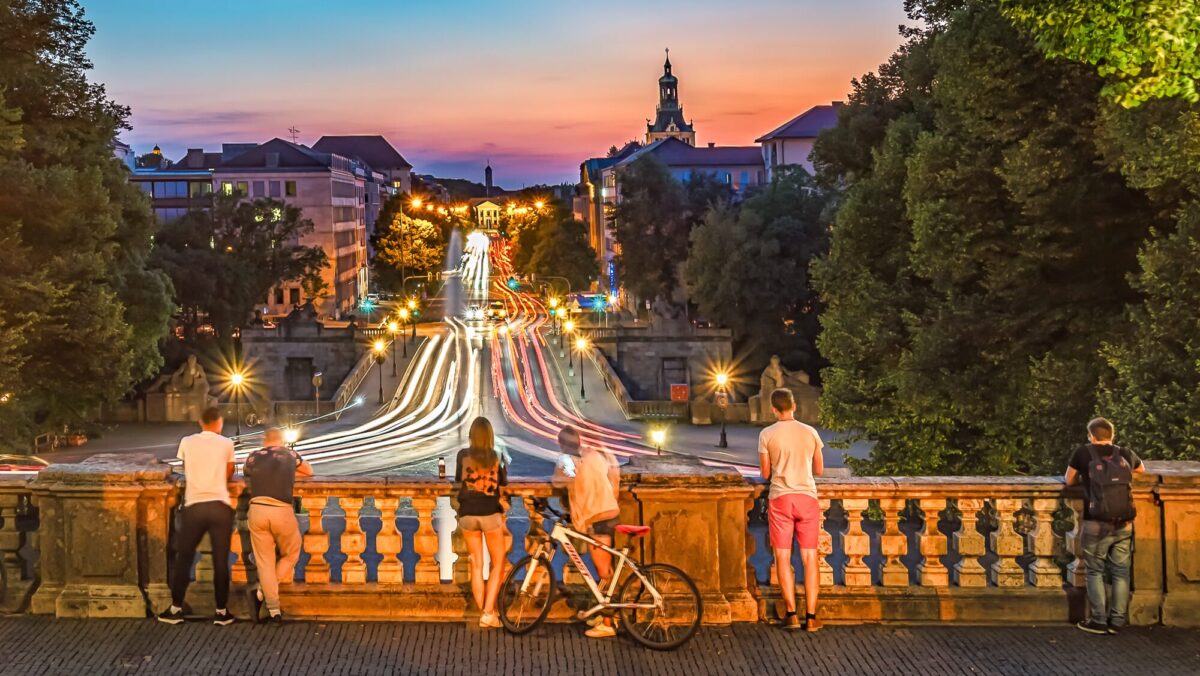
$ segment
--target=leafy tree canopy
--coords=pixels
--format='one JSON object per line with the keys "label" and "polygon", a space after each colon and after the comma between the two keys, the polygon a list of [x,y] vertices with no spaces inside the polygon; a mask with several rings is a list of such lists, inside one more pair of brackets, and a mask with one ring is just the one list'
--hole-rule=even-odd
{"label": "leafy tree canopy", "polygon": [[403,276],[421,275],[441,271],[448,242],[449,225],[438,224],[422,218],[414,218],[404,214],[404,207],[409,201],[408,195],[398,194],[390,197],[382,204],[370,242],[375,253],[373,263],[376,283],[379,287],[400,291]]}
{"label": "leafy tree canopy", "polygon": [[556,223],[548,221],[541,226],[541,233],[528,265],[528,271],[541,275],[550,275],[563,277],[569,280],[572,289],[587,289],[597,273],[597,254],[588,242],[587,224],[570,218]]}

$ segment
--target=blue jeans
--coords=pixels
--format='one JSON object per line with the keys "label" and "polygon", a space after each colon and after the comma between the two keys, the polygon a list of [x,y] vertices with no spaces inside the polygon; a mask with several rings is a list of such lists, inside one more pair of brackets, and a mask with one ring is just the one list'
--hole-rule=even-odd
{"label": "blue jeans", "polygon": [[[1130,566],[1133,529],[1131,522],[1118,526],[1111,523],[1087,520],[1083,522],[1082,541],[1083,560],[1086,566],[1086,587],[1092,622],[1120,627],[1126,625],[1130,591]],[[1111,594],[1106,594],[1106,580],[1111,583]]]}

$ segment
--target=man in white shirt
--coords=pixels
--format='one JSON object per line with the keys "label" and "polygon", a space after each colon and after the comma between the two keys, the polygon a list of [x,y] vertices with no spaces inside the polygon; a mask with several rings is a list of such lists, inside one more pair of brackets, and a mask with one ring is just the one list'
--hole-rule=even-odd
{"label": "man in white shirt", "polygon": [[[794,419],[795,402],[791,390],[780,388],[771,393],[771,403],[777,422],[762,431],[759,440],[761,477],[769,480],[768,522],[770,539],[775,558],[778,582],[786,609],[784,626],[789,629],[805,629],[810,632],[818,631],[822,626],[816,616],[819,582],[817,545],[822,516],[817,497],[815,478],[823,473],[822,443],[815,429]],[[806,620],[802,625],[796,613],[795,578],[791,558],[793,536],[799,541],[805,580]]]}
{"label": "man in white shirt", "polygon": [[230,570],[229,557],[235,512],[227,484],[234,472],[234,442],[222,435],[223,421],[219,408],[209,407],[202,412],[199,423],[202,431],[181,439],[177,456],[182,462],[186,485],[181,527],[176,536],[176,554],[170,582],[172,597],[172,605],[158,616],[158,620],[170,624],[178,624],[184,621],[183,606],[197,547],[205,534],[209,535],[212,549],[214,590],[216,609],[213,623],[220,626],[232,625],[234,618],[227,610]]}

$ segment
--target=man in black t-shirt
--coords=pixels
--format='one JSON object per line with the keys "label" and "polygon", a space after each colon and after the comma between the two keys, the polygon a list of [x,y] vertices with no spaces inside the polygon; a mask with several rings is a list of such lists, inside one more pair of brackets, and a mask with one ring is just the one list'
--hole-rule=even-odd
{"label": "man in black t-shirt", "polygon": [[[1132,520],[1101,520],[1093,513],[1090,501],[1085,499],[1082,529],[1082,554],[1086,567],[1086,586],[1091,616],[1077,625],[1081,630],[1095,634],[1116,634],[1119,628],[1126,624],[1130,589],[1129,585],[1132,538]],[[1089,444],[1074,450],[1064,477],[1068,486],[1080,483],[1090,492],[1093,475],[1092,468],[1095,463],[1110,463],[1133,474],[1143,473],[1145,469],[1140,459],[1131,451],[1114,444],[1115,426],[1105,418],[1096,418],[1088,423]],[[1106,576],[1111,582],[1111,598],[1106,593],[1105,582]]]}

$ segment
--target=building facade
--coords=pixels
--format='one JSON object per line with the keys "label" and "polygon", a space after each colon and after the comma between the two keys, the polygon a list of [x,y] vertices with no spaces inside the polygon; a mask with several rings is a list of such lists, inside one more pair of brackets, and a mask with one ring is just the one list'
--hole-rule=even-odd
{"label": "building facade", "polygon": [[816,139],[823,130],[836,126],[839,109],[843,106],[843,102],[834,102],[829,105],[819,105],[808,110],[754,141],[761,145],[763,163],[766,169],[768,182],[774,179],[774,172],[777,167],[788,165],[796,165],[802,167],[811,174],[815,172],[810,157]]}

